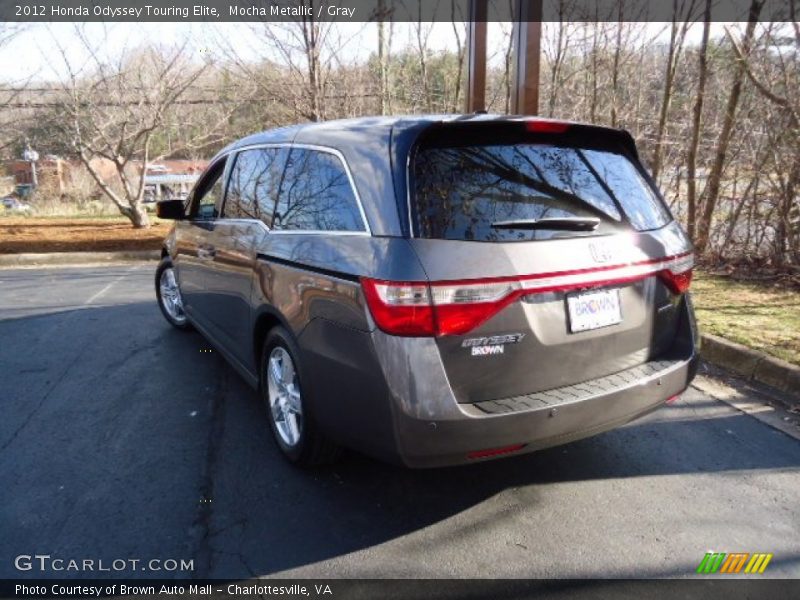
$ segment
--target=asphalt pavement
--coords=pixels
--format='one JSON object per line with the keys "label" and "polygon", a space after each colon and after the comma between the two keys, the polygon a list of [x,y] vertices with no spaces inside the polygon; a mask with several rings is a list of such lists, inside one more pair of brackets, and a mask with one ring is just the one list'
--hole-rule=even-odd
{"label": "asphalt pavement", "polygon": [[[352,453],[336,466],[306,473],[285,464],[270,436],[265,415],[255,395],[197,333],[176,332],[162,318],[154,300],[153,262],[114,266],[0,269],[0,577],[209,577],[232,580],[256,576],[357,577],[691,577],[706,551],[774,553],[765,576],[800,578],[800,440],[692,387],[679,401],[623,428],[565,446],[521,457],[450,469],[414,471],[383,464]],[[61,571],[39,565],[57,559],[93,562],[93,570]],[[97,566],[121,559],[142,561],[118,571],[96,572]],[[166,570],[170,560],[192,562],[190,571]],[[27,569],[25,556],[48,555]]]}

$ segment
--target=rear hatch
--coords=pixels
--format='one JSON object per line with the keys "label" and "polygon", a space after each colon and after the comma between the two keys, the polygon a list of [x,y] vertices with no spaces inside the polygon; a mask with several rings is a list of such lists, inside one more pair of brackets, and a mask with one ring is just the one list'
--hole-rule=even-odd
{"label": "rear hatch", "polygon": [[680,298],[690,282],[692,261],[688,242],[638,160],[633,142],[628,133],[604,128],[540,120],[435,124],[422,133],[410,155],[408,205],[412,244],[430,280],[416,285],[377,282],[367,291],[374,301],[408,305],[410,312],[383,327],[399,335],[435,335],[450,383],[460,402],[478,402],[555,389],[610,375],[668,355],[678,329]]}

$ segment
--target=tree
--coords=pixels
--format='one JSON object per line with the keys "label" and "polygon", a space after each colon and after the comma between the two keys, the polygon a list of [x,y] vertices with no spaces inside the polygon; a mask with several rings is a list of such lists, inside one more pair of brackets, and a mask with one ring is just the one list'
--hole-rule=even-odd
{"label": "tree", "polygon": [[[76,37],[85,53],[86,62],[80,63],[74,48],[68,50],[54,37],[67,73],[57,111],[52,113],[51,127],[71,148],[105,195],[136,228],[149,227],[149,220],[143,205],[147,164],[164,156],[153,156],[153,145],[174,107],[183,102],[190,104],[194,101],[186,97],[187,93],[209,67],[209,63],[197,64],[187,60],[185,44],[168,49],[146,48],[134,52],[124,51],[115,58],[103,56],[98,49],[103,43],[94,44],[79,25]],[[223,110],[217,122],[208,121],[197,134],[180,145],[181,150],[202,146],[220,140],[219,129],[227,117]],[[191,125],[184,116],[183,126],[188,129]],[[171,153],[180,150],[171,144]]]}
{"label": "tree", "polygon": [[760,44],[766,51],[763,58],[767,64],[756,74],[751,64],[752,58],[751,53],[736,37],[729,27],[725,29],[741,67],[760,95],[770,103],[780,114],[778,138],[787,138],[788,144],[775,143],[771,145],[775,158],[775,163],[787,165],[788,169],[775,169],[775,177],[769,179],[772,188],[779,199],[775,232],[773,257],[778,264],[785,264],[787,253],[794,264],[800,265],[800,208],[797,197],[800,192],[800,103],[796,91],[800,85],[800,25],[797,12],[796,0],[789,0],[790,27],[793,35],[782,36],[783,28],[776,34],[776,24],[770,24],[765,31]]}
{"label": "tree", "polygon": [[698,203],[697,182],[697,158],[701,131],[703,106],[705,101],[706,85],[708,74],[708,52],[711,18],[712,0],[706,0],[704,14],[702,39],[698,55],[698,83],[692,113],[691,136],[687,153],[687,231],[690,238],[694,240],[696,232],[697,208]]}
{"label": "tree", "polygon": [[697,0],[673,0],[673,19],[671,24],[668,54],[665,68],[662,99],[659,114],[659,119],[654,142],[651,163],[652,175],[654,180],[658,181],[661,164],[664,138],[672,100],[675,77],[687,32],[692,23],[692,18]]}
{"label": "tree", "polygon": [[[719,197],[726,157],[736,121],[736,112],[740,99],[745,76],[745,69],[743,61],[737,61],[734,71],[732,84],[730,89],[722,123],[717,140],[714,158],[702,199],[703,208],[698,221],[694,243],[698,254],[703,254],[708,244],[711,224],[717,201]],[[748,20],[741,44],[747,54],[752,43],[759,15],[766,0],[752,0],[750,6]]]}

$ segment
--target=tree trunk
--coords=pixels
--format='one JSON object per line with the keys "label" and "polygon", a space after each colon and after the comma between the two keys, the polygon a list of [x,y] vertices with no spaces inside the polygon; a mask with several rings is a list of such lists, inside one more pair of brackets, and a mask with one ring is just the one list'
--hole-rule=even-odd
{"label": "tree trunk", "polygon": [[[700,255],[704,253],[708,245],[712,219],[719,196],[726,157],[736,120],[736,112],[740,98],[745,75],[745,61],[737,61],[733,82],[728,99],[722,127],[718,139],[715,157],[706,187],[703,196],[703,209],[698,222],[695,243],[696,252]],[[758,17],[765,0],[752,0],[749,13],[749,18],[742,45],[747,55],[754,37]]]}
{"label": "tree trunk", "polygon": [[454,90],[454,98],[451,107],[451,112],[455,113],[459,111],[460,101],[460,96],[462,84],[462,77],[464,69],[465,57],[465,46],[461,40],[461,36],[458,30],[459,24],[456,20],[455,7],[455,0],[451,4],[451,15],[454,37],[456,41],[457,59],[457,72]]}
{"label": "tree trunk", "polygon": [[556,43],[556,53],[551,65],[550,90],[550,96],[548,102],[548,118],[554,117],[558,99],[558,95],[560,84],[560,74],[563,58],[564,30],[565,24],[563,18],[563,3],[559,3],[559,21],[557,22],[558,32]]}
{"label": "tree trunk", "polygon": [[[512,80],[511,70],[512,68],[513,46],[514,46],[513,41],[514,38],[513,33],[509,37],[504,56],[504,91],[505,95],[504,102],[504,113],[509,115],[511,108]],[[513,11],[513,2],[509,0],[509,6]]]}
{"label": "tree trunk", "polygon": [[130,209],[130,212],[128,216],[132,223],[134,228],[140,229],[141,228],[149,228],[151,225],[147,211],[145,210],[140,202],[136,202]]}
{"label": "tree trunk", "polygon": [[379,87],[380,91],[380,115],[387,115],[387,59],[385,49],[385,11],[384,0],[379,0],[378,5],[379,15],[377,23],[378,27],[378,56],[380,83]]}
{"label": "tree trunk", "polygon": [[602,25],[598,21],[592,24],[593,28],[593,32],[591,56],[591,95],[589,115],[589,122],[594,124],[596,121],[596,114],[598,102],[598,62],[598,28]]}
{"label": "tree trunk", "polygon": [[687,154],[687,232],[693,242],[696,237],[697,199],[697,184],[696,177],[697,157],[702,121],[702,116],[708,67],[707,62],[712,0],[706,0],[702,40],[698,55],[699,71],[698,88],[693,110],[691,139]]}
{"label": "tree trunk", "polygon": [[773,262],[777,265],[783,266],[797,259],[794,251],[792,220],[792,212],[796,207],[796,192],[800,178],[800,158],[796,158],[788,178],[780,200],[778,217],[776,225],[776,231],[773,258]]}
{"label": "tree trunk", "polygon": [[308,83],[307,89],[309,105],[309,120],[316,122],[322,120],[323,116],[322,112],[320,93],[321,86],[320,79],[319,56],[319,32],[318,27],[313,19],[307,20],[303,19],[303,39],[307,65]]}
{"label": "tree trunk", "polygon": [[618,117],[617,111],[619,90],[619,72],[622,48],[623,20],[623,4],[621,1],[619,5],[616,41],[614,52],[612,72],[612,91],[611,112],[610,116],[611,122],[611,127],[617,127]]}
{"label": "tree trunk", "polygon": [[680,49],[678,39],[679,27],[677,22],[678,12],[677,0],[673,0],[673,21],[671,27],[670,38],[662,100],[661,104],[651,167],[653,179],[658,182],[661,166],[662,148],[672,96],[674,78],[680,53]]}

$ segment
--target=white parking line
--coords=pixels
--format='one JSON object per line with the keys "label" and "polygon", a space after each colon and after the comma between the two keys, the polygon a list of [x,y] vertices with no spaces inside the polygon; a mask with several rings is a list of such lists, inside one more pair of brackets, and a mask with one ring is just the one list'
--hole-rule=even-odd
{"label": "white parking line", "polygon": [[113,280],[83,303],[85,307],[86,306],[90,305],[96,300],[100,298],[108,292],[111,288],[130,274],[134,271],[139,269],[142,265],[136,265],[125,271],[126,272],[121,275]]}

